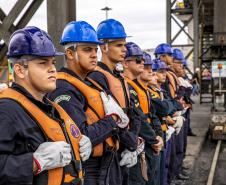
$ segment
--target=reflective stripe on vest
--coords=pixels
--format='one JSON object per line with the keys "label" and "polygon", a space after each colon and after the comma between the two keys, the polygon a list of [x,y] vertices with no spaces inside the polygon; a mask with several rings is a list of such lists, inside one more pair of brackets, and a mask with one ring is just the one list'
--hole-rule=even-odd
{"label": "reflective stripe on vest", "polygon": [[[149,87],[148,90],[150,93],[152,98],[155,99],[159,98],[160,99],[161,98],[160,93],[157,88],[153,87]],[[164,132],[168,130],[167,123],[166,125],[165,121],[163,122],[162,120],[161,125],[162,132],[163,130]]]}
{"label": "reflective stripe on vest", "polygon": [[127,105],[129,102],[129,94],[128,85],[123,78],[124,84],[124,88],[123,85],[119,78],[116,77],[107,71],[98,66],[94,69],[97,71],[103,74],[107,79],[110,90],[115,98],[116,98],[118,102],[123,109],[129,107],[129,105]]}
{"label": "reflective stripe on vest", "polygon": [[161,97],[156,88],[152,87],[149,87],[148,90],[149,91],[151,96],[153,99],[157,98],[161,98]]}
{"label": "reflective stripe on vest", "polygon": [[[87,117],[87,123],[90,125],[94,123],[103,118],[104,118],[105,114],[102,101],[100,94],[100,91],[89,86],[77,78],[76,78],[69,74],[64,72],[58,72],[57,77],[58,80],[64,80],[71,84],[83,94],[87,101],[87,108],[85,113]],[[93,156],[101,156],[103,155],[104,147],[103,143],[99,143],[101,144],[96,145],[93,150]],[[117,143],[114,143],[112,137],[108,137],[105,141],[111,149],[117,149]]]}
{"label": "reflective stripe on vest", "polygon": [[[79,129],[73,121],[63,109],[58,105],[50,101],[53,107],[55,107],[58,112],[60,116],[64,121],[65,128],[67,133],[64,133],[59,123],[51,118],[34,104],[27,98],[22,94],[13,89],[9,88],[0,93],[0,99],[11,99],[15,101],[21,105],[35,120],[47,137],[52,141],[64,141],[71,144],[73,153],[72,156],[73,162],[72,162],[76,169],[78,173],[78,177],[74,177],[69,174],[64,174],[63,168],[59,168],[48,170],[48,185],[60,185],[63,183],[69,183],[72,181],[76,180],[76,178],[80,178],[82,180],[83,176],[81,163],[80,159],[79,148],[79,141],[81,137],[81,134]],[[65,138],[69,137],[70,142]],[[61,181],[64,179],[64,182]],[[64,135],[67,134],[67,136]]]}
{"label": "reflective stripe on vest", "polygon": [[136,92],[138,96],[140,106],[143,112],[147,117],[148,124],[149,123],[151,123],[151,118],[150,114],[151,115],[150,111],[149,96],[148,88],[143,85],[142,83],[138,82],[138,84],[135,82],[126,77],[127,78],[125,78],[128,83],[129,84],[133,87]]}

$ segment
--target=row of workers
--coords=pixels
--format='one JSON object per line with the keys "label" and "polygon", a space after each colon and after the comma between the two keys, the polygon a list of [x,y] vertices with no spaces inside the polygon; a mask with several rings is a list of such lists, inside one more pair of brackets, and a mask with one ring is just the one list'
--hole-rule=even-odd
{"label": "row of workers", "polygon": [[[173,49],[167,44],[160,44],[155,50],[156,59],[152,60],[150,55],[142,51],[138,45],[132,42],[126,42],[127,35],[123,26],[118,20],[108,19],[101,22],[98,26],[97,31],[89,24],[83,21],[74,21],[67,24],[63,31],[60,43],[64,48],[64,53],[57,52],[49,35],[44,31],[36,27],[28,27],[15,31],[10,38],[7,55],[9,63],[13,71],[14,81],[10,87],[0,91],[0,185],[70,185],[82,184],[89,185],[168,185],[176,178],[186,179],[182,172],[182,165],[185,154],[187,133],[189,122],[189,110],[191,106],[190,98],[191,86],[186,79],[185,71],[183,66],[187,64],[182,53],[179,49]],[[66,66],[57,72],[55,66],[55,56],[65,55]],[[97,55],[98,45],[102,54],[101,62],[98,62]]]}

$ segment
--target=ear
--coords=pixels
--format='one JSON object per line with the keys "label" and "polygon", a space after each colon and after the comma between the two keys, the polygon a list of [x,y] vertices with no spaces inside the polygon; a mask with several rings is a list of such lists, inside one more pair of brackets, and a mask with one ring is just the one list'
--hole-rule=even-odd
{"label": "ear", "polygon": [[13,69],[15,74],[18,78],[23,79],[26,77],[26,71],[24,67],[22,65],[18,64],[14,64]]}
{"label": "ear", "polygon": [[66,49],[65,53],[67,58],[67,59],[72,60],[74,59],[74,52],[70,49]]}
{"label": "ear", "polygon": [[107,45],[105,44],[101,45],[100,46],[101,52],[103,53],[107,53]]}

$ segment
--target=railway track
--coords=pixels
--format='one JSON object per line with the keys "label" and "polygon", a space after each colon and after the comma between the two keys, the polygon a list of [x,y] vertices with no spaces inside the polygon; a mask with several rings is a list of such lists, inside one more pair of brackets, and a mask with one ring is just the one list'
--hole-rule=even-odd
{"label": "railway track", "polygon": [[211,166],[208,178],[206,185],[213,185],[215,172],[216,170],[217,163],[219,158],[220,150],[222,143],[222,142],[223,141],[219,140],[216,147],[214,155]]}

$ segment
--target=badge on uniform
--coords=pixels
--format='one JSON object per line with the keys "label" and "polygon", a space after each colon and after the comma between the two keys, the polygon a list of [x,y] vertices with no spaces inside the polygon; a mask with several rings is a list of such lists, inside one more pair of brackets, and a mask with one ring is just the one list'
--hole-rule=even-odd
{"label": "badge on uniform", "polygon": [[71,124],[70,127],[71,134],[76,138],[78,138],[80,134],[80,132],[78,128],[79,127],[74,126],[76,125]]}
{"label": "badge on uniform", "polygon": [[59,96],[53,101],[58,104],[59,102],[64,101],[70,101],[71,97],[72,96],[66,95],[63,95]]}

